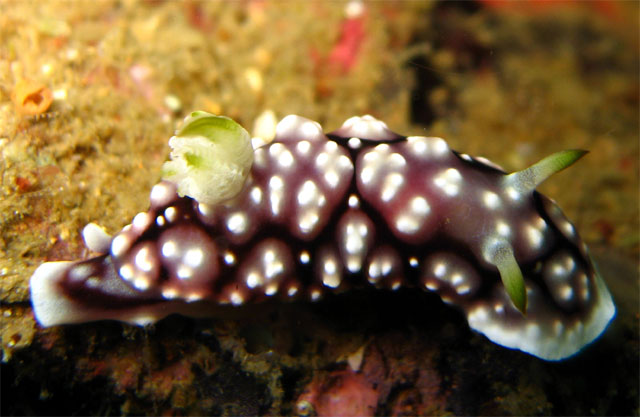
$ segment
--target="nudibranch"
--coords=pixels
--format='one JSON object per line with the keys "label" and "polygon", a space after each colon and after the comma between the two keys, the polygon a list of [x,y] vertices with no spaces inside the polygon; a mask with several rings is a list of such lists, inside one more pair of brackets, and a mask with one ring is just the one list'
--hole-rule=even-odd
{"label": "nudibranch", "polygon": [[399,135],[371,116],[349,118],[338,130],[325,134],[319,123],[291,114],[278,123],[274,140],[253,148],[248,133],[230,119],[195,111],[171,140],[172,160],[164,165],[164,179],[151,189],[149,210],[138,214],[113,239],[93,223],[82,231],[88,248],[102,255],[77,262],[46,262],[37,269],[30,280],[32,302],[36,319],[43,327],[111,318],[145,326],[173,313],[199,315],[200,308],[234,308],[271,299],[319,301],[325,294],[370,286],[391,291],[408,286],[433,292],[465,314],[470,327],[498,344],[550,360],[566,359],[597,338],[616,314],[612,298],[576,230],[553,201],[534,190],[542,181],[581,158],[583,151],[565,151],[553,155],[524,170],[509,174],[488,160],[453,151],[442,138]]}

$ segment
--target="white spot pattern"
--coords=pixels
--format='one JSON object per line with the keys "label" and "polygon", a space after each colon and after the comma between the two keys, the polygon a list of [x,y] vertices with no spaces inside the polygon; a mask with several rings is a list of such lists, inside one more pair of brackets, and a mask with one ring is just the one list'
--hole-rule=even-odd
{"label": "white spot pattern", "polygon": [[367,278],[368,282],[374,285],[385,285],[391,288],[397,282],[401,282],[402,272],[401,261],[397,253],[393,248],[386,246],[376,248],[372,253],[367,268]]}
{"label": "white spot pattern", "polygon": [[490,209],[494,210],[500,207],[501,205],[501,201],[499,196],[495,193],[491,191],[484,191],[482,194],[482,199],[485,206]]}
{"label": "white spot pattern", "polygon": [[325,248],[318,258],[318,268],[321,281],[324,286],[335,289],[339,286],[342,280],[342,265],[338,256],[332,249]]}
{"label": "white spot pattern", "polygon": [[132,222],[132,226],[135,231],[140,233],[147,229],[153,220],[152,216],[146,212],[140,212],[134,217]]}
{"label": "white spot pattern", "polygon": [[236,261],[236,257],[235,256],[232,252],[228,251],[226,251],[224,255],[224,260],[225,264],[230,265],[234,265]]}
{"label": "white spot pattern", "polygon": [[410,200],[407,208],[401,211],[401,214],[396,218],[395,226],[398,231],[405,234],[413,234],[419,231],[425,223],[426,218],[429,214],[431,210],[430,206],[424,197],[418,196]]}
{"label": "white spot pattern", "polygon": [[[473,295],[480,287],[481,280],[479,275],[470,264],[458,255],[451,253],[441,252],[428,256],[423,263],[422,276],[422,281],[426,288],[432,291],[439,291],[449,296],[468,297]],[[453,289],[453,293],[449,291]]]}
{"label": "white spot pattern", "polygon": [[355,116],[347,119],[339,129],[335,133],[343,137],[351,137],[373,139],[387,139],[394,136],[393,132],[390,131],[386,124],[370,115],[366,115],[362,116]]}
{"label": "white spot pattern", "polygon": [[151,253],[149,247],[145,246],[138,250],[135,256],[135,264],[138,269],[144,272],[150,272],[154,265],[154,261]]}
{"label": "white spot pattern", "polygon": [[404,177],[400,173],[396,172],[392,172],[387,175],[384,180],[382,185],[380,197],[382,201],[387,202],[391,201],[396,195],[404,183]]}
{"label": "white spot pattern", "polygon": [[248,227],[248,219],[245,213],[241,212],[237,212],[231,214],[228,218],[226,223],[227,225],[227,229],[231,232],[238,235],[242,234],[246,232]]}
{"label": "white spot pattern", "polygon": [[284,192],[284,183],[281,177],[275,174],[269,181],[269,191],[270,195],[269,200],[272,214],[277,217],[280,213],[282,209]]}
{"label": "white spot pattern", "polygon": [[348,202],[348,206],[351,208],[359,208],[360,202],[358,196],[354,194],[353,194],[349,196]]}
{"label": "white spot pattern", "polygon": [[447,196],[452,197],[456,196],[459,194],[462,181],[462,177],[459,171],[455,168],[448,168],[439,174],[434,178],[433,183],[444,192]]}
{"label": "white spot pattern", "polygon": [[338,224],[337,231],[337,238],[339,245],[342,258],[348,271],[352,273],[356,273],[360,271],[365,258],[372,243],[374,238],[373,234],[374,226],[370,219],[361,210],[349,210],[343,216]]}
{"label": "white spot pattern", "polygon": [[356,137],[353,137],[348,140],[348,146],[353,149],[357,149],[361,147],[362,143],[360,139]]}
{"label": "white spot pattern", "polygon": [[288,169],[293,167],[295,163],[294,157],[290,151],[281,143],[275,143],[271,144],[268,148],[270,157],[274,158],[277,162],[281,168]]}
{"label": "white spot pattern", "polygon": [[166,209],[165,208],[164,215],[165,219],[170,223],[176,221],[178,216],[178,211],[176,207],[171,206]]}
{"label": "white spot pattern", "polygon": [[161,182],[153,186],[150,193],[150,203],[152,207],[160,207],[168,204],[175,196],[176,189],[175,185],[169,182]]}
{"label": "white spot pattern", "polygon": [[408,136],[407,140],[409,147],[414,155],[420,158],[436,158],[441,157],[448,153],[449,149],[448,145],[443,139],[435,137],[413,136]]}
{"label": "white spot pattern", "polygon": [[126,234],[120,233],[114,237],[111,243],[111,248],[110,248],[112,256],[117,257],[122,255],[129,249],[132,242],[130,238]]}
{"label": "white spot pattern", "polygon": [[[159,255],[158,260],[167,271],[167,279],[162,281],[162,286],[160,290],[170,296],[164,298],[181,298],[189,302],[206,297],[211,293],[211,281],[216,279],[219,271],[218,258],[216,246],[206,232],[194,225],[188,224],[180,224],[161,232],[158,242]],[[159,265],[154,267],[154,272],[159,269]],[[189,236],[189,239],[184,239],[184,236]]]}
{"label": "white spot pattern", "polygon": [[[275,295],[287,275],[291,273],[293,266],[290,251],[284,243],[274,238],[269,238],[257,244],[240,266],[238,273],[238,278],[245,282],[248,289],[255,289],[260,288],[263,293],[268,296]],[[233,283],[229,285],[233,288]]]}

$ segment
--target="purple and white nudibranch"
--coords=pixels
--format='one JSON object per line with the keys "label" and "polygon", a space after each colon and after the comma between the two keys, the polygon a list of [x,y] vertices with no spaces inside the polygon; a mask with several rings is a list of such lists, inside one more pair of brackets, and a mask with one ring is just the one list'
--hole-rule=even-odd
{"label": "purple and white nudibranch", "polygon": [[253,149],[248,133],[230,119],[194,111],[171,140],[172,160],[164,165],[165,179],[151,189],[149,211],[140,213],[113,238],[93,223],[82,231],[88,248],[103,255],[77,262],[46,262],[35,271],[30,282],[35,317],[43,327],[111,318],[145,326],[173,313],[199,316],[269,299],[318,301],[327,293],[370,286],[393,291],[405,286],[436,292],[444,302],[457,307],[466,315],[470,327],[496,343],[552,361],[569,357],[601,335],[616,313],[612,298],[575,229],[552,200],[535,191],[535,187],[554,173],[574,163],[585,151],[561,151],[520,172],[508,174],[490,161],[451,150],[442,138],[399,135],[371,116],[349,118],[339,129],[325,135],[319,123],[291,114],[278,123],[274,140]]}

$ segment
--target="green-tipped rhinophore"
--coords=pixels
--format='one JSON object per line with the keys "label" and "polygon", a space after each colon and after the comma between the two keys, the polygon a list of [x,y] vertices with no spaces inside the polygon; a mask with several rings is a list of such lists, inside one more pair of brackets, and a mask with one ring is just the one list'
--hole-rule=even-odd
{"label": "green-tipped rhinophore", "polygon": [[240,192],[253,163],[253,150],[249,134],[238,124],[229,118],[200,111],[195,111],[185,118],[184,124],[168,142],[172,150],[170,160],[163,165],[162,179],[177,183],[179,196],[187,195],[202,203],[215,204],[232,198]]}
{"label": "green-tipped rhinophore", "polygon": [[505,242],[497,247],[493,253],[492,259],[495,265],[498,269],[504,286],[508,295],[516,308],[524,315],[526,314],[527,302],[527,297],[526,290],[522,273],[514,255],[511,245]]}
{"label": "green-tipped rhinophore", "polygon": [[520,171],[510,174],[505,179],[520,192],[533,191],[539,185],[552,175],[568,167],[585,155],[589,151],[581,150],[568,150],[555,153],[541,160],[530,167]]}

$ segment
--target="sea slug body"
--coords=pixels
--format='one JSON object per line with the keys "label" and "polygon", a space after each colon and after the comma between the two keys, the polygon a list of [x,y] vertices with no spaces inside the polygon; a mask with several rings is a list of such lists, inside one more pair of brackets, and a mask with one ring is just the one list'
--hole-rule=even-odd
{"label": "sea slug body", "polygon": [[[584,155],[582,151],[559,152],[524,170],[509,175],[489,161],[453,151],[442,138],[416,136],[405,137],[389,130],[386,124],[370,116],[349,118],[338,130],[325,134],[318,123],[298,116],[288,115],[278,124],[275,139],[247,154],[248,138],[231,120],[198,112],[186,119],[184,132],[190,121],[211,121],[216,127],[203,134],[219,135],[225,128],[245,141],[234,152],[241,154],[231,185],[215,184],[221,191],[205,192],[206,202],[187,191],[203,188],[191,177],[185,191],[171,181],[163,180],[152,188],[149,211],[135,215],[133,222],[112,238],[93,224],[84,229],[86,245],[103,255],[79,262],[48,262],[38,268],[31,279],[32,301],[37,321],[44,326],[113,318],[144,326],[175,312],[198,316],[218,307],[230,308],[271,299],[317,301],[328,293],[370,286],[391,291],[408,286],[438,293],[442,300],[464,312],[470,327],[496,343],[552,361],[569,357],[597,338],[615,315],[613,300],[577,232],[553,201],[535,191],[535,186]],[[178,170],[199,158],[186,157],[186,162],[167,162],[172,179],[185,177]],[[217,166],[214,160],[197,166]]]}

